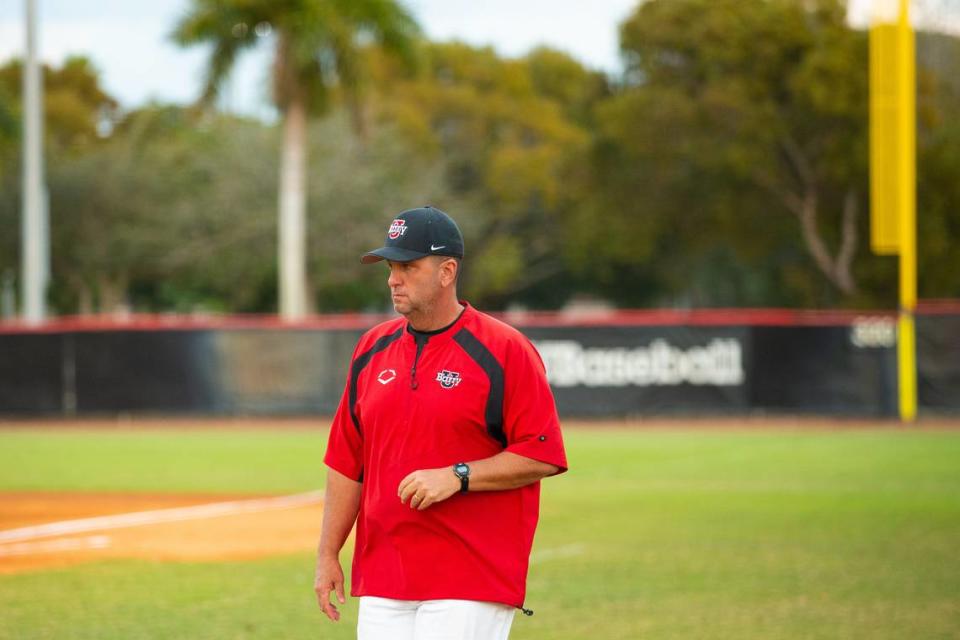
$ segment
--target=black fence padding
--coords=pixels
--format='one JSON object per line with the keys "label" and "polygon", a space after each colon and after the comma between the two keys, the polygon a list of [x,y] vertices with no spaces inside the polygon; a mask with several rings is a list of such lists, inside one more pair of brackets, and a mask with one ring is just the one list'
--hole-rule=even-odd
{"label": "black fence padding", "polygon": [[353,349],[362,332],[358,330],[295,330],[285,331],[253,329],[223,331],[216,333],[213,350],[219,373],[216,379],[222,410],[231,414],[316,414],[329,415],[335,412],[345,385]]}
{"label": "black fence padding", "polygon": [[[857,416],[895,416],[897,412],[897,371],[895,333],[888,315],[880,319],[885,330],[856,332],[853,325],[777,326],[648,325],[519,327],[541,351],[561,416],[616,417],[663,414],[749,414],[757,412]],[[331,415],[336,409],[360,329],[208,329],[172,330],[0,332],[0,416],[49,415],[106,415],[124,413],[186,413],[202,415]],[[920,413],[960,413],[960,315],[917,316]]]}
{"label": "black fence padding", "polygon": [[960,315],[931,315],[917,317],[918,383],[918,401],[921,408],[938,413],[960,413]]}
{"label": "black fence padding", "polygon": [[213,331],[129,331],[75,333],[77,413],[156,412],[222,412],[224,403],[217,385],[220,367],[212,347]]}
{"label": "black fence padding", "polygon": [[746,368],[750,355],[749,331],[740,327],[628,326],[600,327],[521,328],[537,347],[546,366],[559,411],[564,416],[595,417],[626,416],[646,414],[735,414],[748,412],[748,379]]}
{"label": "black fence padding", "polygon": [[845,326],[821,327],[753,327],[752,332],[753,358],[750,366],[752,382],[749,405],[754,408],[778,412],[874,416],[893,416],[897,414],[896,350],[890,347],[860,347],[853,344],[850,337],[850,328]]}
{"label": "black fence padding", "polygon": [[0,334],[0,413],[13,415],[20,414],[43,414],[60,413],[62,409],[63,391],[62,379],[63,373],[63,336],[59,334],[35,333]]}

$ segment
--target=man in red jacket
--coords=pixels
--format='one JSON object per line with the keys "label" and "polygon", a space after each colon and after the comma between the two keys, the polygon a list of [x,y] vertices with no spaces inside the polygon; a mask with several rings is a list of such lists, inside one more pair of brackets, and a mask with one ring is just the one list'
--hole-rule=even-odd
{"label": "man in red jacket", "polygon": [[457,299],[456,284],[463,252],[463,238],[455,222],[446,213],[429,206],[402,212],[389,225],[385,246],[363,255],[363,263],[386,260],[390,268],[388,282],[395,310],[403,317],[380,324],[366,333],[356,345],[340,405],[331,428],[325,460],[328,470],[322,531],[318,549],[315,589],[322,611],[334,622],[341,617],[329,594],[344,604],[344,578],[338,554],[355,522],[357,527],[350,594],[359,598],[358,640],[507,639],[516,608],[523,608],[529,555],[538,518],[540,479],[566,471],[567,463],[555,405],[539,355],[522,333]]}

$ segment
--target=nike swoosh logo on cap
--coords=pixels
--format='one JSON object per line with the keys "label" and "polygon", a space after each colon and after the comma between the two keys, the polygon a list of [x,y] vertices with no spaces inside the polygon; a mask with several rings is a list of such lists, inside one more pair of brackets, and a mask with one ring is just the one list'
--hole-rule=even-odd
{"label": "nike swoosh logo on cap", "polygon": [[431,251],[435,251],[446,248],[445,247],[445,245],[435,246],[431,244]]}

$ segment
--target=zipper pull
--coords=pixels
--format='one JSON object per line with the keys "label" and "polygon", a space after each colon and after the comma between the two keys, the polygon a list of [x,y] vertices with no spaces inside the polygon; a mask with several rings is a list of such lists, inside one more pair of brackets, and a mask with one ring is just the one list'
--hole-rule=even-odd
{"label": "zipper pull", "polygon": [[527,616],[529,617],[534,615],[534,611],[531,609],[527,609],[521,606],[520,609],[523,615]]}
{"label": "zipper pull", "polygon": [[418,387],[418,383],[416,379],[416,367],[414,366],[411,370],[411,389],[416,390]]}

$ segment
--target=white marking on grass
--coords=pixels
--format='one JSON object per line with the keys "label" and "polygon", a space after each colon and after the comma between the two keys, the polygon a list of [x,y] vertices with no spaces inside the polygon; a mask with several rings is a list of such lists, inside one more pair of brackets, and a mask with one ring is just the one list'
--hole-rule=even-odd
{"label": "white marking on grass", "polygon": [[545,549],[533,552],[530,557],[530,563],[531,565],[556,559],[573,557],[583,554],[586,549],[586,545],[579,543],[575,543],[558,547]]}
{"label": "white marking on grass", "polygon": [[7,556],[14,556],[78,550],[103,549],[110,546],[110,537],[102,535],[79,538],[66,538],[55,540],[47,540],[13,543],[0,546],[0,557]]}
{"label": "white marking on grass", "polygon": [[322,502],[323,491],[313,491],[292,495],[224,502],[120,514],[62,521],[8,530],[0,531],[0,544],[80,533],[180,521],[210,518],[222,516],[296,508]]}

